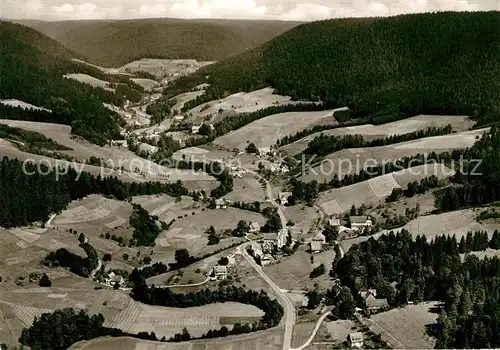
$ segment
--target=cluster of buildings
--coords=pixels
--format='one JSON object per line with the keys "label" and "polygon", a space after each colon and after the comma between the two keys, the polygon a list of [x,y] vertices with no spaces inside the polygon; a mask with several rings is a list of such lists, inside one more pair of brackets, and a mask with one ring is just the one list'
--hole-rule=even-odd
{"label": "cluster of buildings", "polygon": [[275,240],[271,239],[262,239],[264,240],[260,243],[256,242],[252,242],[251,249],[252,249],[254,253],[254,257],[259,258],[262,266],[267,266],[265,265],[271,264],[270,263],[272,259],[271,253],[275,248]]}
{"label": "cluster of buildings", "polygon": [[342,224],[340,218],[330,218],[328,222],[330,226],[337,228],[339,233],[344,239],[359,236],[364,230],[373,226],[373,222],[370,216],[363,215],[365,216],[349,216],[348,225],[346,226]]}
{"label": "cluster of buildings", "polygon": [[123,276],[116,274],[112,271],[111,272],[110,271],[106,277],[105,276],[104,283],[106,284],[114,287],[117,282],[119,286],[123,286],[124,284],[124,280]]}

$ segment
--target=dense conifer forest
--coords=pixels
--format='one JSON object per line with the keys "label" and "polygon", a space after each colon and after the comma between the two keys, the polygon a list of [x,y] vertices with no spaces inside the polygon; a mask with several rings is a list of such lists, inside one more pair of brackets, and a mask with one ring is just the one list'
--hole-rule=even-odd
{"label": "dense conifer forest", "polygon": [[[0,21],[0,54],[2,58],[0,68],[1,81],[0,86],[0,99],[6,99],[13,98],[52,110],[52,113],[37,111],[27,112],[11,111],[5,117],[17,119],[26,119],[34,121],[68,124],[72,126],[72,132],[82,136],[95,143],[103,144],[106,139],[120,137],[118,125],[122,122],[118,115],[103,106],[103,102],[119,105],[123,104],[123,97],[101,88],[95,88],[71,79],[67,79],[62,76],[68,73],[90,73],[95,77],[97,69],[74,62],[69,60],[77,55],[55,41],[32,29],[21,25],[8,22]],[[2,106],[2,111],[9,108]]]}
{"label": "dense conifer forest", "polygon": [[[338,292],[335,288],[327,293],[327,298],[339,304],[353,305],[350,301],[357,299],[358,291],[368,288],[377,288],[377,297],[386,298],[391,306],[405,305],[410,301],[438,300],[445,303],[433,331],[437,338],[437,348],[500,348],[500,259],[496,257],[480,259],[473,255],[467,255],[462,263],[460,256],[460,251],[483,250],[488,247],[488,238],[484,232],[469,233],[460,245],[454,236],[440,236],[429,242],[425,237],[417,236],[414,240],[408,231],[403,231],[399,233],[383,235],[376,240],[372,238],[351,248],[343,258],[335,262],[331,271],[352,294],[343,296],[339,301]],[[494,236],[498,241],[498,231]]]}
{"label": "dense conifer forest", "polygon": [[222,96],[230,92],[247,91],[270,85],[276,88],[277,92],[298,99],[321,100],[337,106],[348,104],[357,115],[369,115],[383,108],[394,108],[406,113],[449,114],[463,114],[478,117],[484,124],[500,119],[500,82],[497,78],[500,74],[500,12],[493,12],[455,13],[450,12],[407,15],[385,18],[324,20],[298,26],[258,48],[216,63],[201,70],[199,74],[209,74],[211,86],[207,93]]}
{"label": "dense conifer forest", "polygon": [[144,183],[124,183],[113,177],[107,178],[97,177],[85,172],[79,174],[71,167],[66,175],[60,174],[43,166],[30,163],[24,163],[16,159],[12,160],[4,156],[0,163],[0,209],[0,227],[11,227],[25,225],[34,221],[45,221],[51,213],[65,209],[69,202],[95,193],[113,196],[120,201],[134,195],[164,193],[177,197],[188,194],[188,190],[180,182],[169,184],[164,184],[152,182]]}

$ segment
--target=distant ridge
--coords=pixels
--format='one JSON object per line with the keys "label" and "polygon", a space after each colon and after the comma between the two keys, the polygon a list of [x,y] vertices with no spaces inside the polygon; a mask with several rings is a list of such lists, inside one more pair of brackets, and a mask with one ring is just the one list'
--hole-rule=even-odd
{"label": "distant ridge", "polygon": [[240,91],[246,91],[270,85],[277,89],[277,93],[300,99],[323,100],[335,106],[349,105],[359,114],[369,114],[386,109],[395,109],[410,114],[424,113],[431,114],[463,114],[481,118],[484,123],[500,120],[500,11],[485,12],[451,12],[405,15],[383,18],[349,19],[326,20],[300,25],[255,49],[219,62],[201,70],[200,74],[210,74],[211,89],[206,93],[212,97]]}
{"label": "distant ridge", "polygon": [[29,26],[56,40],[86,58],[91,62],[106,67],[118,67],[137,59],[148,57],[153,58],[176,58],[215,61],[237,54],[256,47],[279,35],[301,22],[206,19],[185,20],[181,19],[139,19],[137,20],[116,20],[62,21],[52,22],[33,20],[23,20],[18,22]]}

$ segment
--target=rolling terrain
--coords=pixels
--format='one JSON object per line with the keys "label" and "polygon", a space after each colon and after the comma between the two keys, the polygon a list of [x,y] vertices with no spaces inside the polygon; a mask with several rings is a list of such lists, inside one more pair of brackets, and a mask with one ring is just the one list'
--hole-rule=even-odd
{"label": "rolling terrain", "polygon": [[269,85],[277,89],[277,93],[295,98],[314,100],[319,99],[335,106],[349,105],[359,115],[369,115],[384,108],[398,110],[411,114],[463,114],[478,117],[485,123],[498,120],[500,109],[500,84],[497,78],[500,73],[500,12],[467,13],[450,12],[407,15],[384,18],[326,20],[300,25],[255,49],[219,62],[200,71],[200,74],[210,74],[209,82],[211,86],[207,93],[246,91]]}
{"label": "rolling terrain", "polygon": [[35,21],[20,21],[24,24],[32,27],[87,58],[93,63],[108,67],[119,67],[142,57],[192,59],[213,61],[222,59],[232,55],[240,53],[258,46],[299,24],[300,22],[232,20],[201,20],[161,19],[139,19],[141,20],[99,21],[63,21],[57,22]]}

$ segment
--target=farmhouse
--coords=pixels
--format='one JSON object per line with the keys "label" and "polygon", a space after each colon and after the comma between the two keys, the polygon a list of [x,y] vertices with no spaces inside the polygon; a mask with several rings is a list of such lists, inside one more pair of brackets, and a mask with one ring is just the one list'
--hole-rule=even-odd
{"label": "farmhouse", "polygon": [[285,205],[288,204],[288,199],[291,195],[292,197],[292,192],[280,192],[279,195],[278,199],[281,205]]}
{"label": "farmhouse", "polygon": [[266,265],[270,264],[271,260],[271,255],[269,254],[264,254],[261,258],[261,264],[262,266],[266,266]]}
{"label": "farmhouse", "polygon": [[363,336],[361,332],[357,332],[353,333],[349,333],[347,341],[348,340],[349,347],[354,348],[354,347],[358,348],[362,348],[363,346]]}
{"label": "farmhouse", "polygon": [[262,245],[261,245],[263,253],[270,253],[274,251],[277,246],[278,248],[279,243],[278,242],[278,235],[275,233],[270,233],[272,234],[267,234],[263,237],[262,241]]}
{"label": "farmhouse", "polygon": [[191,128],[192,134],[198,134],[200,127],[201,129],[202,124],[198,125],[193,125]]}
{"label": "farmhouse", "polygon": [[260,224],[257,222],[252,222],[250,225],[249,233],[256,233],[260,232]]}
{"label": "farmhouse", "polygon": [[111,143],[112,146],[116,146],[126,148],[128,148],[128,142],[125,140],[112,140]]}
{"label": "farmhouse", "polygon": [[316,241],[321,243],[324,244],[326,243],[326,238],[321,232],[319,233],[314,237],[313,237],[312,241]]}
{"label": "farmhouse", "polygon": [[387,300],[388,299],[383,299],[379,298],[379,299],[372,298],[368,298],[365,303],[366,312],[370,314],[376,313],[384,310],[388,308],[389,306]]}
{"label": "farmhouse", "polygon": [[262,148],[258,148],[259,154],[262,155],[266,155],[270,153],[271,153],[271,151],[270,147],[260,147]]}
{"label": "farmhouse", "polygon": [[365,312],[371,314],[381,311],[388,308],[388,304],[387,299],[383,298],[376,298],[377,294],[376,289],[370,289],[366,291],[359,291],[359,295],[364,303]]}
{"label": "farmhouse", "polygon": [[328,221],[329,225],[333,227],[337,227],[341,226],[340,219],[336,218],[330,218]]}
{"label": "farmhouse", "polygon": [[322,242],[320,241],[314,241],[314,240],[310,242],[310,249],[311,253],[319,253],[322,249]]}
{"label": "farmhouse", "polygon": [[350,224],[352,229],[360,230],[361,229],[372,226],[372,220],[367,216],[350,216],[349,219]]}
{"label": "farmhouse", "polygon": [[226,201],[222,198],[217,198],[219,199],[215,199],[215,205],[216,209],[226,209],[227,205],[226,207]]}
{"label": "farmhouse", "polygon": [[114,272],[110,272],[105,280],[106,284],[113,285],[115,285],[115,283],[118,283],[120,286],[123,285],[124,280],[122,276],[120,275],[115,274]]}
{"label": "farmhouse", "polygon": [[213,271],[211,275],[211,280],[223,280],[227,278],[229,274],[227,268],[227,266],[216,265],[213,269]]}

